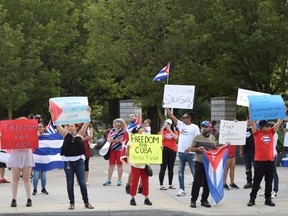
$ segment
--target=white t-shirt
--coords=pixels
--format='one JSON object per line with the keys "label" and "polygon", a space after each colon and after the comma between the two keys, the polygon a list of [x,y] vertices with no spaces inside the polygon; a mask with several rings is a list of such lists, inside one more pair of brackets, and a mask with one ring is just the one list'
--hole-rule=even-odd
{"label": "white t-shirt", "polygon": [[[177,127],[179,130],[179,135],[178,148],[178,152],[183,153],[187,148],[191,146],[193,140],[196,135],[200,134],[200,130],[198,126],[194,124],[187,125],[182,122],[183,121],[178,120],[177,123]],[[196,154],[193,152],[188,152],[194,154]]]}
{"label": "white t-shirt", "polygon": [[277,156],[277,151],[276,146],[277,148],[278,135],[279,134],[275,133],[273,139],[274,137],[274,156]]}
{"label": "white t-shirt", "polygon": [[142,134],[151,134],[151,127],[149,126],[145,127],[144,126]]}

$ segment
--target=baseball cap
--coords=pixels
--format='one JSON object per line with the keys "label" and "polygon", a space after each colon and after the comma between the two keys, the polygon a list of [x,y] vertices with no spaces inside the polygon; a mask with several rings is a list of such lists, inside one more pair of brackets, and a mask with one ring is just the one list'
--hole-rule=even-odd
{"label": "baseball cap", "polygon": [[204,126],[209,127],[210,126],[210,122],[207,120],[203,121],[201,124],[201,126]]}
{"label": "baseball cap", "polygon": [[263,120],[259,121],[259,127],[261,128],[265,126],[269,126],[269,122],[266,120]]}
{"label": "baseball cap", "polygon": [[165,123],[172,124],[172,120],[171,119],[167,119],[163,122]]}

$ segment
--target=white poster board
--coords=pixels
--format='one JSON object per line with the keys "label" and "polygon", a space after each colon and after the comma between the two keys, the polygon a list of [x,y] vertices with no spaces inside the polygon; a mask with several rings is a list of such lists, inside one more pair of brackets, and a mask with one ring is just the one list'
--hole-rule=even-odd
{"label": "white poster board", "polygon": [[[285,133],[283,146],[288,147],[288,131]],[[286,122],[286,129],[288,129],[288,122]]]}
{"label": "white poster board", "polygon": [[164,101],[163,107],[166,108],[170,108],[189,109],[193,109],[194,97],[195,90],[195,86],[181,85],[168,85],[166,84],[164,88],[163,103]]}
{"label": "white poster board", "polygon": [[237,100],[236,104],[242,106],[249,107],[249,103],[248,96],[261,95],[270,95],[266,93],[259,92],[248,90],[242,89],[240,88],[239,87],[237,96]]}
{"label": "white poster board", "polygon": [[219,142],[220,144],[224,144],[228,142],[232,145],[245,145],[246,143],[246,135],[247,125],[247,121],[232,121],[222,120],[220,121],[219,138]]}

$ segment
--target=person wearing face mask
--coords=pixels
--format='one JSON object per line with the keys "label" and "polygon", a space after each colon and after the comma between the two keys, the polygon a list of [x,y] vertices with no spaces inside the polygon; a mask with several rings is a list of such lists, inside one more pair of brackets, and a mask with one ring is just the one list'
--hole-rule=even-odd
{"label": "person wearing face mask", "polygon": [[64,129],[61,125],[57,125],[58,130],[64,139],[62,149],[60,154],[64,161],[64,170],[66,175],[68,198],[69,196],[70,203],[69,210],[75,210],[74,184],[74,175],[76,175],[80,188],[85,207],[89,209],[95,208],[89,203],[86,183],[85,180],[85,167],[84,163],[85,157],[85,152],[82,138],[86,131],[89,123],[84,123],[81,128],[80,124],[69,124],[67,129]]}
{"label": "person wearing face mask", "polygon": [[196,208],[196,202],[198,198],[201,185],[203,179],[203,189],[201,201],[201,206],[207,207],[211,207],[210,203],[208,202],[209,190],[209,189],[205,173],[202,155],[202,151],[205,149],[207,151],[214,149],[216,149],[216,145],[217,143],[215,137],[211,134],[210,133],[210,125],[211,125],[209,121],[203,121],[201,125],[201,133],[198,135],[194,137],[192,144],[189,148],[186,149],[184,153],[187,154],[191,151],[196,153],[195,170],[195,174],[192,188],[191,193],[191,200],[190,207],[195,208]]}

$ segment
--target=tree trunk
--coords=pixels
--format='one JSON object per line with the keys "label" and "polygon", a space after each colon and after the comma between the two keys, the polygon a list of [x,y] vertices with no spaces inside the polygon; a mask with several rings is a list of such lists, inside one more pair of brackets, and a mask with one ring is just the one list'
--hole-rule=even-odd
{"label": "tree trunk", "polygon": [[159,114],[158,116],[157,107],[155,106],[151,107],[148,107],[147,110],[147,118],[151,119],[152,123],[151,121],[151,134],[158,134],[158,133],[160,129]]}
{"label": "tree trunk", "polygon": [[111,100],[108,102],[109,116],[108,115],[109,124],[111,124],[113,126],[112,124],[114,119],[119,118],[120,116],[120,105],[118,100]]}

